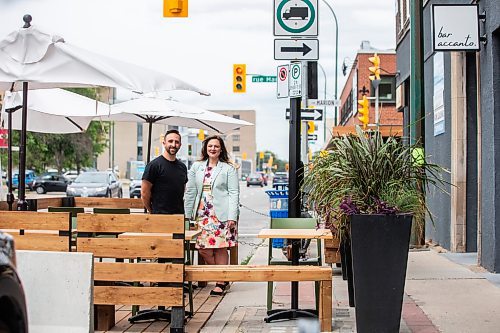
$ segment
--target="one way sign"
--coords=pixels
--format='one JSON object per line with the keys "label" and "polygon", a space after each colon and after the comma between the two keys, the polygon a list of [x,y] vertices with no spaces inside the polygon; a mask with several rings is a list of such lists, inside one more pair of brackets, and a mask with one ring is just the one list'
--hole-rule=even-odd
{"label": "one way sign", "polygon": [[[322,121],[323,119],[323,109],[301,109],[301,120],[305,120],[305,121],[309,120],[316,121]],[[288,107],[286,110],[286,120],[290,119],[290,110]]]}
{"label": "one way sign", "polygon": [[316,39],[274,39],[274,60],[318,60],[319,56],[319,41]]}

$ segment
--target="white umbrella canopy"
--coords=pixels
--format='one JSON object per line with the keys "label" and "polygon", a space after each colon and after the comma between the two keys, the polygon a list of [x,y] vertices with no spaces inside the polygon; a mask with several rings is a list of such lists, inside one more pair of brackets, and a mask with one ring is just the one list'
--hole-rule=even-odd
{"label": "white umbrella canopy", "polygon": [[62,37],[46,33],[33,26],[29,26],[13,32],[0,42],[0,90],[18,91],[23,89],[22,82],[29,82],[29,89],[76,87],[95,86],[118,87],[141,93],[156,91],[179,90],[189,90],[205,95],[209,95],[209,93],[172,76],[88,51],[66,42]]}
{"label": "white umbrella canopy", "polygon": [[[28,89],[34,89],[64,87],[81,87],[96,86],[119,87],[140,93],[155,91],[172,90],[191,90],[206,96],[210,94],[185,82],[168,75],[93,53],[65,42],[62,37],[48,34],[30,25],[32,19],[30,15],[26,15],[22,18],[25,23],[23,28],[13,32],[0,41],[0,89],[11,91],[17,91],[22,90],[24,100],[28,100]],[[25,199],[25,190],[26,136],[27,103],[24,103],[22,113],[21,132],[19,160],[19,194],[18,209],[27,210],[27,203]],[[10,192],[7,198],[10,207],[14,197]]]}
{"label": "white umbrella canopy", "polygon": [[[102,113],[109,109],[109,105],[62,89],[44,89],[30,91],[27,105],[29,114],[27,121],[27,131],[43,133],[56,133],[60,134],[84,132],[90,123],[94,118],[96,114]],[[9,129],[8,119],[6,110],[11,109],[23,104],[22,94],[18,92],[11,93],[6,92],[2,109],[0,127]],[[22,121],[21,112],[17,111],[12,113],[12,129],[17,130],[21,130],[22,126]]]}
{"label": "white umbrella canopy", "polygon": [[219,133],[224,133],[240,127],[254,125],[246,121],[230,117],[195,106],[168,99],[157,97],[142,97],[124,102],[111,105],[111,114],[105,114],[99,117],[101,120],[108,121],[143,122],[149,123],[150,128],[148,142],[148,156],[147,160],[149,161],[151,138],[151,129],[153,123],[194,128],[217,131]]}

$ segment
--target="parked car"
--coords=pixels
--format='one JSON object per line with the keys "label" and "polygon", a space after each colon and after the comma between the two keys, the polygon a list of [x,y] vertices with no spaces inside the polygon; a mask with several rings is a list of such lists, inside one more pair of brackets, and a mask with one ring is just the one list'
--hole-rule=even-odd
{"label": "parked car", "polygon": [[73,181],[77,178],[79,174],[77,170],[69,170],[64,173],[64,177],[65,177],[71,181]]}
{"label": "parked car", "polygon": [[136,180],[131,180],[129,189],[130,197],[131,198],[141,198],[141,188],[142,180],[140,179],[134,179]]}
{"label": "parked car", "polygon": [[118,180],[113,172],[103,171],[99,171],[97,172],[85,172],[80,174],[72,183],[67,186],[66,194],[69,196],[86,197],[117,197],[121,198],[123,195],[122,185]]}
{"label": "parked car", "polygon": [[40,177],[36,178],[32,186],[35,191],[39,194],[43,194],[47,192],[66,192],[67,186],[72,182],[63,175],[59,174],[55,174],[49,173],[50,174],[45,174]]}
{"label": "parked car", "polygon": [[8,234],[0,231],[0,320],[0,332],[5,332],[28,333],[28,321],[27,316],[26,301],[22,285],[16,270],[15,252],[14,239]]}
{"label": "parked car", "polygon": [[264,186],[264,182],[262,177],[261,174],[257,173],[252,173],[247,177],[246,182],[247,187],[249,187],[251,185],[256,185],[262,187]]}
{"label": "parked car", "polygon": [[273,182],[272,185],[273,187],[277,185],[284,185],[288,184],[289,180],[288,179],[288,173],[286,172],[276,172],[273,178]]}
{"label": "parked car", "polygon": [[[36,177],[36,173],[32,170],[26,170],[25,173],[25,187],[31,189],[29,190],[33,190],[33,182],[35,181]],[[14,172],[12,176],[12,185],[13,189],[17,189],[19,185],[19,177],[18,172]],[[7,182],[6,181],[8,187],[8,180]]]}

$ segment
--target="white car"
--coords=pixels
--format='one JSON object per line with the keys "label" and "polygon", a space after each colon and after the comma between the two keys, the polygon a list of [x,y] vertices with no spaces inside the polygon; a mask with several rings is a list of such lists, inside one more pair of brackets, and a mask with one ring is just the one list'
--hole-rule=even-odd
{"label": "white car", "polygon": [[78,174],[77,170],[68,170],[70,171],[66,171],[64,174],[65,177],[70,180],[73,181],[78,177],[79,173]]}

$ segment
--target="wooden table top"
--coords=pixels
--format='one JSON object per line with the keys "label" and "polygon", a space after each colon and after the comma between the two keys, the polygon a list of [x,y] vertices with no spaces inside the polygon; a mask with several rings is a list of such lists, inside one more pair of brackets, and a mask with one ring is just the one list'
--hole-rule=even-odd
{"label": "wooden table top", "polygon": [[[172,238],[172,234],[170,233],[139,233],[127,232],[118,235],[118,238],[123,238],[144,237],[159,237],[157,236],[163,237]],[[188,241],[194,240],[201,232],[202,231],[194,230],[186,230],[185,233],[185,240]]]}
{"label": "wooden table top", "polygon": [[258,238],[277,238],[300,239],[329,239],[333,238],[331,230],[327,229],[274,229],[262,229],[258,234]]}

